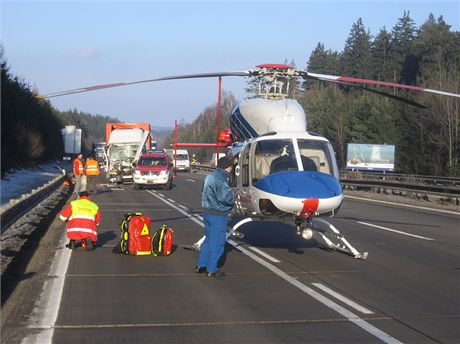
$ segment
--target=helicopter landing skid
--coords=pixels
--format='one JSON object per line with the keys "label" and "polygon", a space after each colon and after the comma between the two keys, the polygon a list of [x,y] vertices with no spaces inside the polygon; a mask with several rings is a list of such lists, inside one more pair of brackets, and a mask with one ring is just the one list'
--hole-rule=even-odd
{"label": "helicopter landing skid", "polygon": [[[365,260],[368,256],[368,252],[360,252],[355,249],[345,238],[332,224],[325,220],[320,218],[315,218],[314,221],[317,221],[327,225],[330,230],[325,231],[314,228],[314,224],[312,221],[312,229],[314,229],[324,241],[326,248],[341,252],[352,256],[357,259],[361,259]],[[335,243],[330,239],[337,240],[337,243]]]}
{"label": "helicopter landing skid", "polygon": [[[245,218],[234,225],[231,229],[227,229],[226,237],[226,241],[233,235],[240,239],[244,238],[244,234],[236,230],[242,225],[248,222],[252,221],[252,218]],[[191,248],[197,251],[200,251],[201,246],[204,241],[206,237],[205,234],[204,236],[191,246]]]}

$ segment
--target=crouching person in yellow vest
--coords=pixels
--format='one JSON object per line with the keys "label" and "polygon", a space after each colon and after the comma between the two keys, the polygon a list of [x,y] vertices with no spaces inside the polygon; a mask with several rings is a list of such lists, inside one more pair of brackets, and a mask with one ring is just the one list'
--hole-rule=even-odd
{"label": "crouching person in yellow vest", "polygon": [[78,242],[81,242],[82,247],[86,250],[92,250],[97,240],[97,227],[100,223],[101,217],[98,205],[89,198],[88,192],[84,191],[79,194],[80,197],[67,205],[60,214],[60,219],[64,222],[68,222],[66,228],[67,236],[70,240],[66,247],[71,249],[75,248]]}
{"label": "crouching person in yellow vest", "polygon": [[84,172],[86,176],[87,180],[87,187],[86,189],[91,195],[92,193],[97,194],[96,179],[100,172],[99,169],[99,164],[91,155],[86,161],[84,168]]}

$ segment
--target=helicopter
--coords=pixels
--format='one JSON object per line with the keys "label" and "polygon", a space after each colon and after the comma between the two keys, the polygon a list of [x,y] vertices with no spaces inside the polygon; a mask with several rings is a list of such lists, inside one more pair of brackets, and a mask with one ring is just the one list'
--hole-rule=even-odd
{"label": "helicopter", "polygon": [[[339,177],[339,173],[334,151],[331,144],[325,137],[307,130],[307,118],[303,109],[295,99],[289,98],[289,89],[291,84],[298,79],[308,79],[347,85],[360,88],[416,106],[422,106],[407,99],[365,86],[371,85],[407,89],[420,92],[427,92],[447,96],[460,97],[459,94],[407,85],[380,81],[312,73],[283,64],[262,64],[245,71],[190,74],[162,77],[138,81],[107,84],[74,89],[45,95],[39,98],[49,98],[71,94],[142,83],[181,79],[219,77],[217,139],[215,144],[177,143],[177,120],[175,125],[174,142],[174,149],[182,147],[207,147],[228,148],[228,156],[235,160],[231,184],[236,196],[235,213],[246,217],[237,223],[227,234],[227,239],[232,235],[242,235],[236,230],[243,224],[255,218],[260,219],[282,220],[287,218],[293,220],[297,234],[307,240],[312,239],[315,232],[324,241],[327,248],[345,253],[359,259],[366,259],[369,252],[359,252],[345,238],[325,217],[331,217],[337,214],[341,206],[344,196]],[[222,77],[228,76],[251,77],[258,81],[258,92],[255,97],[243,99],[230,115],[230,129],[220,130],[220,98]],[[199,249],[204,237],[193,245],[194,249]]]}

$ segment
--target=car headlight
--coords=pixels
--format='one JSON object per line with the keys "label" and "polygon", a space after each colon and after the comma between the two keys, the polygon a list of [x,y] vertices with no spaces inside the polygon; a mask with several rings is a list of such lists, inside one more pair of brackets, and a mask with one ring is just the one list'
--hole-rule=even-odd
{"label": "car headlight", "polygon": [[141,175],[141,172],[139,170],[135,170],[134,173],[134,175],[139,176]]}
{"label": "car headlight", "polygon": [[163,169],[160,173],[160,175],[164,176],[165,174],[166,176],[166,171],[164,170]]}

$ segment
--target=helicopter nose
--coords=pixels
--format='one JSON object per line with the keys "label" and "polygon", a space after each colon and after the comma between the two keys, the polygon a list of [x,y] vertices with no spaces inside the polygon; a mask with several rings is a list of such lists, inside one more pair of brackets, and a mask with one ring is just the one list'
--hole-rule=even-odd
{"label": "helicopter nose", "polygon": [[321,199],[335,197],[342,194],[342,189],[338,180],[334,176],[319,172],[295,171],[288,171],[271,174],[261,179],[254,183],[255,187],[263,191],[273,194],[286,197],[295,198],[319,198]]}

